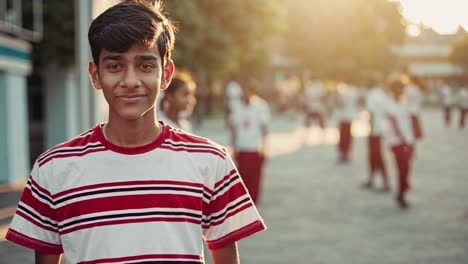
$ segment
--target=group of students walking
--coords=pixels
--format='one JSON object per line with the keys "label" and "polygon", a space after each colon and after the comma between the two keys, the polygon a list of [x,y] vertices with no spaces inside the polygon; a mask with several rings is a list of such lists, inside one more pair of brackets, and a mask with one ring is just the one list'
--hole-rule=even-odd
{"label": "group of students walking", "polygon": [[[380,80],[375,79],[368,83],[368,89],[361,89],[345,84],[338,84],[335,95],[335,99],[333,103],[337,113],[337,125],[339,137],[337,144],[338,163],[346,163],[350,161],[353,140],[352,133],[352,124],[358,113],[360,108],[365,108],[369,114],[368,158],[369,174],[368,178],[362,187],[368,189],[374,188],[375,176],[380,173],[382,179],[382,191],[387,192],[391,189],[390,182],[382,152],[384,148],[384,138],[394,156],[396,166],[398,173],[398,186],[396,198],[397,204],[402,208],[408,208],[409,204],[406,198],[406,194],[410,188],[409,177],[412,157],[416,141],[423,137],[421,121],[419,115],[422,102],[422,87],[417,78],[409,79],[402,76],[392,76],[386,83]],[[318,121],[321,128],[324,128],[326,110],[331,108],[325,106],[331,101],[326,96],[326,92],[321,82],[315,81],[306,86],[303,93],[303,101],[305,113],[305,127],[310,126],[310,120],[314,119]]]}
{"label": "group of students walking", "polygon": [[[330,92],[325,89],[323,83],[318,81],[307,82],[301,95],[305,119],[304,123],[306,127],[310,126],[312,121],[317,121],[319,126],[324,130],[326,121],[326,116],[330,114],[329,109],[334,109],[337,113],[337,128],[339,136],[337,144],[338,163],[347,163],[350,159],[353,139],[352,134],[352,124],[360,108],[365,109],[369,115],[369,125],[370,129],[367,142],[368,170],[368,177],[361,187],[365,189],[374,189],[376,178],[380,174],[382,186],[378,189],[386,193],[392,189],[383,153],[387,146],[392,154],[397,174],[396,201],[398,206],[403,209],[407,209],[410,205],[407,199],[407,194],[411,187],[410,182],[411,165],[416,149],[417,142],[424,137],[423,127],[420,115],[427,84],[417,77],[403,74],[390,75],[386,80],[375,78],[368,83],[366,88],[358,89],[348,84],[338,84],[336,91],[332,93],[334,99],[330,100]],[[460,128],[465,128],[465,118],[468,113],[468,88],[460,88],[456,94],[447,84],[440,84],[438,89],[444,114],[445,124],[449,126],[455,101],[459,108]]]}

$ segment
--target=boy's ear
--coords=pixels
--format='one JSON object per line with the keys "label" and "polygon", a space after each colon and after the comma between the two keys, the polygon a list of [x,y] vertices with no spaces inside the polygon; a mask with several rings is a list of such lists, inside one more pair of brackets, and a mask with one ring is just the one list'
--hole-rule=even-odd
{"label": "boy's ear", "polygon": [[175,68],[174,64],[172,60],[168,60],[165,67],[164,66],[162,80],[160,90],[166,90],[169,85],[171,81]]}
{"label": "boy's ear", "polygon": [[100,82],[99,76],[98,67],[94,62],[95,61],[89,61],[88,68],[90,79],[95,89],[99,90],[102,88]]}

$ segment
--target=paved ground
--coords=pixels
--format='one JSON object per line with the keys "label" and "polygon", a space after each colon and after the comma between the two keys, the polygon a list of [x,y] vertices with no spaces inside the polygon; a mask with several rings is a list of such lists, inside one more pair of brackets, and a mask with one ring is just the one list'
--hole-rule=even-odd
{"label": "paved ground", "polygon": [[[347,263],[356,264],[419,264],[468,264],[468,129],[460,130],[454,126],[448,129],[443,127],[440,113],[433,110],[426,110],[422,116],[426,135],[424,141],[418,145],[411,178],[413,188],[408,198],[412,206],[410,210],[400,211],[394,203],[394,194],[360,190],[359,186],[366,176],[366,143],[363,137],[369,130],[363,121],[354,123],[353,132],[356,137],[353,147],[353,161],[349,164],[339,166],[336,162],[336,150],[334,143],[337,138],[335,129],[327,129],[323,135],[315,128],[311,129],[308,138],[304,138],[304,130],[300,129],[301,120],[288,113],[276,118],[272,125],[270,157],[266,165],[263,194],[259,210],[268,226],[267,231],[240,242],[241,263],[246,264],[268,264],[285,263],[310,264],[314,263],[335,264]],[[32,253],[0,239],[0,263],[32,263]],[[12,209],[19,196],[18,192],[7,191],[0,189],[0,230],[0,234],[9,221]],[[229,143],[226,131],[220,120],[205,121],[198,133],[212,138],[223,144]],[[392,158],[389,153],[385,153],[393,185],[395,181]],[[331,121],[328,126],[332,127],[336,124]]]}

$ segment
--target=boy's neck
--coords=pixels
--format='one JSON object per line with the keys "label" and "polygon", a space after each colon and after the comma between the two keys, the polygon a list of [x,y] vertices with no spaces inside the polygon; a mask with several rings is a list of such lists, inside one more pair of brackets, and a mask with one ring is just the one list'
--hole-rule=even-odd
{"label": "boy's neck", "polygon": [[161,133],[162,129],[160,124],[154,120],[154,116],[153,119],[149,121],[144,120],[130,121],[115,120],[109,119],[109,122],[105,124],[102,128],[103,134],[107,141],[108,141],[115,145],[123,147],[136,147],[145,145],[150,143],[154,141]]}

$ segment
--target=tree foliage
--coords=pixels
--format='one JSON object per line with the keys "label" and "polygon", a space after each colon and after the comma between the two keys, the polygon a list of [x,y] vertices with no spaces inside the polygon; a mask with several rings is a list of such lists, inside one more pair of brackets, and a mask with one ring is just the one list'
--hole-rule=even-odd
{"label": "tree foliage", "polygon": [[174,52],[174,58],[176,65],[180,65],[202,75],[206,75],[210,79],[222,78],[234,74],[251,74],[259,76],[263,73],[269,64],[269,57],[268,46],[271,35],[278,31],[283,23],[281,14],[282,0],[258,0],[254,1],[248,0],[195,0],[191,1],[179,0],[163,1],[170,18],[178,23],[180,30],[176,38],[176,48]]}
{"label": "tree foliage", "polygon": [[385,0],[289,0],[288,5],[288,20],[289,24],[288,33],[291,53],[302,60],[303,64],[309,69],[313,78],[333,79],[356,83],[362,82],[368,77],[377,72],[383,74],[389,72],[396,62],[396,57],[391,51],[391,45],[398,43],[403,39],[404,29],[398,3]]}

